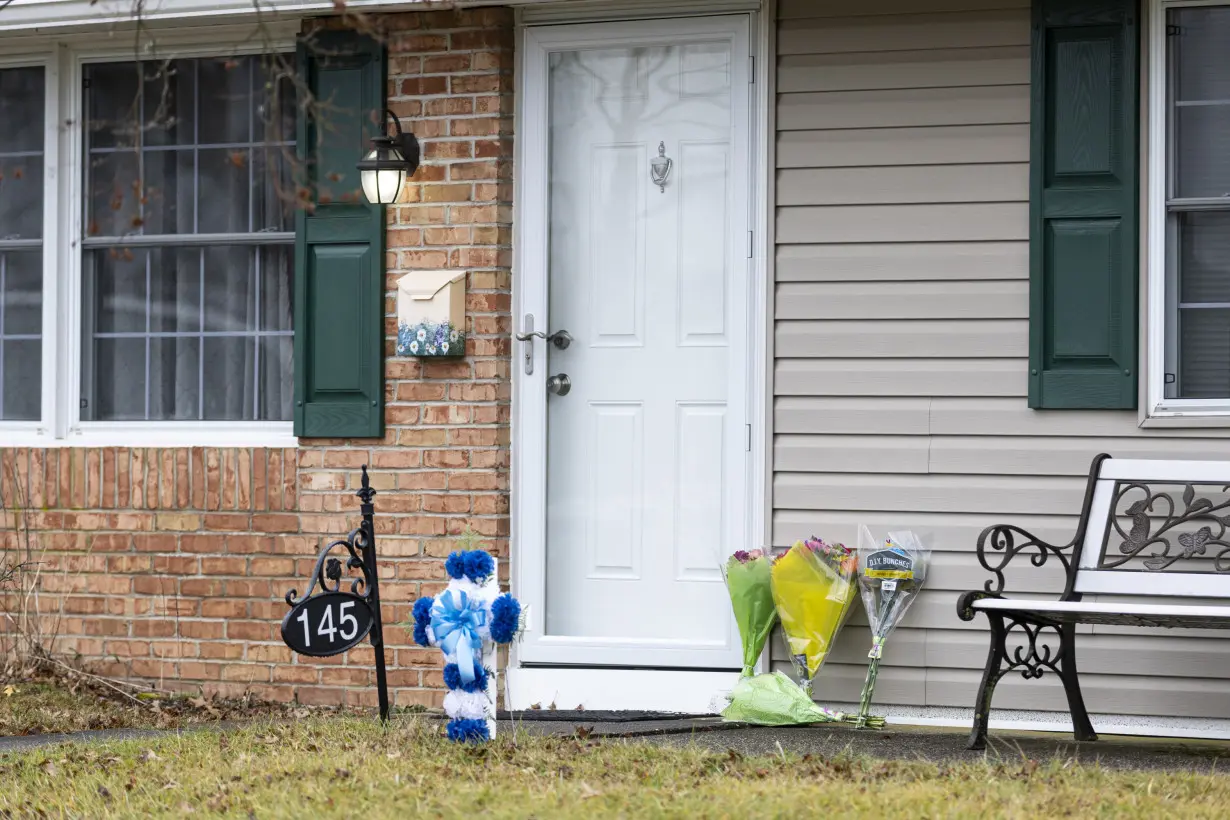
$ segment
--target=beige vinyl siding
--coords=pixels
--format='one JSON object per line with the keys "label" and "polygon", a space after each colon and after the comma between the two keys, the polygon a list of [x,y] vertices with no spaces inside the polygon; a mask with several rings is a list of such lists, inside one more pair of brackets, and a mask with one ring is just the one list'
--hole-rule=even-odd
{"label": "beige vinyl siding", "polygon": [[[880,703],[970,708],[987,652],[986,622],[962,623],[955,614],[956,596],[989,578],[974,556],[976,537],[986,525],[1010,521],[1061,544],[1072,537],[1090,460],[1100,451],[1127,458],[1230,458],[1230,444],[1217,429],[1140,429],[1135,412],[1030,411],[1026,406],[1028,315],[1029,6],[1019,0],[781,0],[778,28],[773,526],[775,546],[811,534],[854,543],[859,523],[931,533],[936,551],[928,586],[886,651],[877,691]],[[1085,627],[1081,628],[1079,664],[1088,707],[1095,713],[1230,717],[1230,640],[1214,632]],[[857,701],[869,642],[861,610],[843,635],[817,689],[821,700]],[[996,707],[1065,711],[1065,701],[1058,680],[1025,681],[1014,673],[998,685]],[[1022,558],[1007,572],[1008,590],[1030,595],[1056,594],[1063,584],[1057,563],[1036,569]],[[772,655],[782,669],[788,656],[778,636]]]}

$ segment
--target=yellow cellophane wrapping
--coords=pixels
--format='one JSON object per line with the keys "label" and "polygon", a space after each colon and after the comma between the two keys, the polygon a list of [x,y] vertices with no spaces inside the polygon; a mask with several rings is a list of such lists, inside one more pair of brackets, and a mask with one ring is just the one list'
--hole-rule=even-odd
{"label": "yellow cellophane wrapping", "polygon": [[830,651],[837,635],[849,614],[856,594],[854,561],[848,561],[839,572],[800,541],[774,562],[771,575],[773,597],[791,654],[805,656],[809,680],[817,673]]}

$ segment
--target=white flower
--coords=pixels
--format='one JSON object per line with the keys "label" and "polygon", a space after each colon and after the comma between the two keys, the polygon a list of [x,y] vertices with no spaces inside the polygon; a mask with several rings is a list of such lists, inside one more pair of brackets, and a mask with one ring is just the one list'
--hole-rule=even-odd
{"label": "white flower", "polygon": [[454,343],[458,341],[459,336],[457,331],[453,330],[450,334],[450,341]]}
{"label": "white flower", "polygon": [[417,340],[421,342],[421,341],[425,341],[427,337],[427,333],[425,329],[421,328],[417,331]]}
{"label": "white flower", "polygon": [[405,351],[405,345],[398,344],[397,349],[397,353],[402,355]]}
{"label": "white flower", "polygon": [[449,342],[443,342],[440,347],[443,354],[447,354],[449,350]]}
{"label": "white flower", "polygon": [[450,718],[460,719],[483,720],[489,716],[488,710],[490,701],[484,692],[467,692],[460,690],[454,690],[445,695],[444,708]]}
{"label": "white flower", "polygon": [[419,349],[419,344],[416,340],[410,343],[410,350],[412,354],[417,354]]}
{"label": "white flower", "polygon": [[427,355],[436,355],[436,348],[429,345],[426,349]]}

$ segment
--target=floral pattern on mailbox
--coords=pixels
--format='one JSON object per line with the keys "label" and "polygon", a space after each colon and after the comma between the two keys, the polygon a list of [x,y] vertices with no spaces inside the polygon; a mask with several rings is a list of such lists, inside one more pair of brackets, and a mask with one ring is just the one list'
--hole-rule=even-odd
{"label": "floral pattern on mailbox", "polygon": [[460,357],[465,355],[465,285],[466,275],[464,271],[447,270],[443,271],[414,271],[399,278],[397,300],[398,318],[397,355],[416,357]]}

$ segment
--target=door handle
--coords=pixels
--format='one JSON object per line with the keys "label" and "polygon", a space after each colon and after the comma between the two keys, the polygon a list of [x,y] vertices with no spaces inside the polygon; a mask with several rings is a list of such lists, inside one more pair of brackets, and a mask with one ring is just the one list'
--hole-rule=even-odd
{"label": "door handle", "polygon": [[573,337],[565,330],[560,330],[555,333],[548,335],[540,331],[533,331],[522,334],[516,334],[515,338],[519,341],[525,342],[536,338],[540,338],[552,344],[559,350],[564,350],[568,348],[573,341]]}
{"label": "door handle", "polygon": [[562,397],[567,395],[571,389],[571,382],[569,377],[563,373],[547,378],[547,391]]}
{"label": "door handle", "polygon": [[534,314],[526,314],[524,320],[524,332],[514,334],[515,339],[526,344],[524,355],[524,365],[526,375],[533,375],[533,340],[538,337],[552,344],[557,350],[566,350],[571,344],[574,338],[565,330],[561,330],[549,335],[543,332],[534,330]]}

